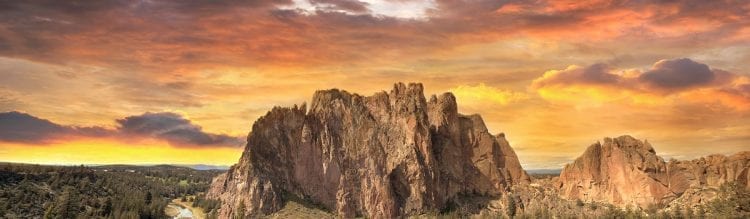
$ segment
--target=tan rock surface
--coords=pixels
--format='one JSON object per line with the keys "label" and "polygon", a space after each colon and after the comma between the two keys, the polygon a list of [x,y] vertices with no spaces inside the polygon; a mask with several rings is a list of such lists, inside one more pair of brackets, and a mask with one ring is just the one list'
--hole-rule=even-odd
{"label": "tan rock surface", "polygon": [[512,184],[528,183],[529,178],[502,134],[495,136],[490,134],[479,115],[465,116],[458,114],[455,97],[448,93],[425,100],[421,84],[398,84],[389,92],[382,92],[366,97],[335,89],[315,92],[309,111],[305,107],[275,108],[254,123],[246,148],[238,163],[230,168],[227,173],[216,178],[207,194],[208,198],[223,200],[219,217],[228,218],[237,214],[241,204],[246,211],[239,214],[248,216],[271,214],[282,208],[287,197],[299,197],[320,205],[343,217],[366,216],[376,218],[387,218],[438,211],[458,195],[497,196],[506,192]]}
{"label": "tan rock surface", "polygon": [[[748,169],[750,169],[750,152],[743,152],[729,157],[722,155],[712,155],[707,157],[689,161],[674,161],[666,162],[656,154],[652,146],[647,142],[640,141],[630,136],[622,136],[614,139],[605,138],[603,143],[597,143],[592,145],[579,157],[572,163],[565,166],[558,180],[557,185],[560,190],[560,195],[571,200],[579,199],[586,202],[598,202],[609,203],[619,206],[636,206],[644,208],[651,204],[666,204],[680,197],[689,190],[694,190],[688,194],[704,194],[697,191],[707,188],[716,188],[727,182],[736,182],[748,187]],[[693,197],[685,200],[704,201],[699,197]]]}

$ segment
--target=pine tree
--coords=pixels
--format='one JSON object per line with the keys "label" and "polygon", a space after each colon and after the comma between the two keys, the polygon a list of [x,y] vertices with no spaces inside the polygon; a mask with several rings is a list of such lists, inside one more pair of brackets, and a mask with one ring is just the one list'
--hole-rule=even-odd
{"label": "pine tree", "polygon": [[150,205],[152,201],[152,193],[149,191],[146,193],[145,200],[146,205]]}
{"label": "pine tree", "polygon": [[107,197],[102,207],[101,216],[107,216],[111,214],[113,208],[111,198]]}
{"label": "pine tree", "polygon": [[78,198],[77,194],[72,187],[66,187],[65,189],[53,205],[50,206],[45,213],[44,218],[75,218],[79,214],[80,208],[79,204],[80,200]]}
{"label": "pine tree", "polygon": [[516,215],[516,203],[515,198],[511,195],[513,194],[508,194],[507,197],[507,212],[506,212],[509,217],[512,218]]}
{"label": "pine tree", "polygon": [[[7,210],[7,208],[5,204],[0,204],[0,218],[4,218]],[[1,201],[0,203],[2,203]]]}

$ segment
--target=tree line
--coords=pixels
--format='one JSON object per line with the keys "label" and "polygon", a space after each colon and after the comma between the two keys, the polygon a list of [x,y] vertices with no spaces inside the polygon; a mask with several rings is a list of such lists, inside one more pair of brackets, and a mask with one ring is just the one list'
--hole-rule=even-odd
{"label": "tree line", "polygon": [[89,167],[83,166],[50,166],[6,163],[0,165],[0,218],[144,218],[168,218],[164,210],[171,199],[188,195],[196,195],[206,191],[210,185],[211,179],[221,171],[199,171],[184,167],[164,166],[143,167],[122,165]]}

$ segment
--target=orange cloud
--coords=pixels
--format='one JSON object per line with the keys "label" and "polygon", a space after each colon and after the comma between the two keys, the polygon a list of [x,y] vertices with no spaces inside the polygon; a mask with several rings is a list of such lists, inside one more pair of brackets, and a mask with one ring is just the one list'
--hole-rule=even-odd
{"label": "orange cloud", "polygon": [[595,64],[587,67],[571,66],[563,70],[550,70],[532,82],[531,89],[536,91],[543,98],[551,101],[568,103],[580,106],[598,106],[602,104],[614,102],[627,103],[639,105],[659,105],[668,106],[674,103],[681,103],[720,104],[736,110],[747,110],[750,102],[743,84],[738,84],[732,80],[742,80],[739,75],[716,69],[710,69],[707,65],[687,59],[658,60],[651,68],[644,71],[636,70],[626,70],[619,73],[614,72],[606,64]]}
{"label": "orange cloud", "polygon": [[732,109],[746,112],[750,110],[750,84],[741,84],[739,85],[717,89],[699,89],[687,91],[681,94],[680,94],[683,100],[694,104],[702,104],[714,107],[721,106],[728,107]]}
{"label": "orange cloud", "polygon": [[[463,110],[482,114],[493,129],[508,132],[511,139],[529,149],[524,155],[564,150],[574,156],[580,151],[573,147],[607,135],[619,135],[645,129],[664,140],[681,138],[680,134],[699,125],[707,129],[742,126],[732,121],[745,121],[748,91],[737,76],[747,68],[750,2],[740,0],[695,2],[689,1],[469,1],[437,0],[419,4],[419,11],[399,10],[399,16],[384,12],[374,1],[317,1],[320,7],[287,0],[233,1],[102,1],[86,4],[43,0],[39,1],[13,1],[0,7],[0,111],[26,111],[64,127],[85,126],[118,127],[115,119],[129,116],[136,112],[184,112],[207,133],[227,133],[231,136],[244,136],[255,119],[275,105],[288,106],[306,101],[315,90],[335,87],[361,93],[377,92],[397,81],[423,81],[432,94],[452,90],[460,94],[459,105]],[[652,70],[665,71],[672,68],[642,67],[667,57],[693,57],[712,67],[714,78],[710,83],[700,80],[675,83],[669,74],[657,73],[658,77],[639,77]],[[728,132],[698,134],[718,139],[743,139]],[[607,63],[601,71],[586,72],[586,63]],[[542,73],[550,69],[563,69],[542,77]],[[567,64],[585,66],[565,70]],[[673,145],[690,144],[676,139]],[[535,84],[526,92],[520,92],[531,83]],[[606,124],[582,121],[611,121]],[[719,68],[734,72],[725,74]]]}
{"label": "orange cloud", "polygon": [[[659,38],[691,38],[697,34],[713,36],[714,40],[734,38],[723,33],[742,33],[747,16],[746,10],[748,3],[743,1],[717,1],[698,8],[688,2],[629,2],[614,4],[609,1],[556,1],[512,2],[482,1],[474,2],[438,1],[425,19],[412,19],[374,15],[365,2],[345,0],[313,2],[332,6],[330,10],[323,7],[315,10],[296,8],[292,1],[253,1],[249,3],[222,1],[195,3],[160,1],[134,2],[106,2],[83,6],[64,2],[37,4],[30,2],[18,2],[7,5],[12,12],[3,14],[0,32],[3,42],[0,53],[4,56],[59,63],[72,61],[107,67],[146,69],[154,73],[177,71],[181,68],[207,68],[228,65],[281,66],[312,66],[345,63],[388,62],[480,42],[493,42],[521,35],[562,40],[571,37],[593,40],[609,40],[623,37],[638,36],[642,42]],[[339,10],[359,12],[353,15]]]}

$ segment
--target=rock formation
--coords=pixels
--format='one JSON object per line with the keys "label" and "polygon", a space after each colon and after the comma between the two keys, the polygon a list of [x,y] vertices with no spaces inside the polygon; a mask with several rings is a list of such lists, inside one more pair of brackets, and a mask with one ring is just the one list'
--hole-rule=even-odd
{"label": "rock formation", "polygon": [[640,141],[630,136],[622,136],[614,139],[605,138],[603,143],[596,143],[592,145],[579,157],[572,163],[565,166],[559,178],[558,185],[561,196],[572,200],[579,199],[586,202],[600,202],[609,203],[623,207],[627,205],[644,208],[651,204],[666,204],[682,195],[689,190],[701,190],[707,188],[715,188],[726,182],[735,182],[750,188],[748,177],[748,171],[750,167],[750,152],[744,152],[729,157],[722,155],[714,155],[690,161],[675,161],[665,162],[663,158],[659,157],[649,143]]}
{"label": "rock formation", "polygon": [[676,202],[686,205],[693,206],[697,204],[703,204],[712,199],[718,194],[716,189],[723,184],[733,182],[750,190],[750,151],[745,151],[730,156],[720,155],[711,155],[697,159],[684,161],[673,160],[668,162],[667,167],[670,187],[670,191],[677,195],[679,200],[672,202]]}
{"label": "rock formation", "polygon": [[459,196],[502,196],[512,185],[529,182],[529,178],[503,134],[491,135],[479,115],[466,116],[458,114],[455,97],[450,92],[425,100],[422,84],[398,84],[389,92],[380,92],[368,97],[336,89],[317,91],[308,111],[304,104],[300,107],[284,108],[276,107],[255,122],[246,147],[238,163],[214,180],[206,197],[221,200],[220,217],[227,218],[236,215],[254,216],[273,213],[282,207],[288,197],[300,197],[332,211],[342,217],[366,216],[376,218],[388,218],[439,211]]}

